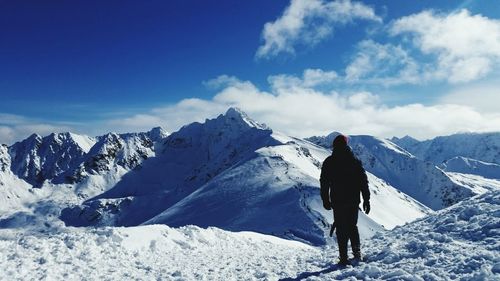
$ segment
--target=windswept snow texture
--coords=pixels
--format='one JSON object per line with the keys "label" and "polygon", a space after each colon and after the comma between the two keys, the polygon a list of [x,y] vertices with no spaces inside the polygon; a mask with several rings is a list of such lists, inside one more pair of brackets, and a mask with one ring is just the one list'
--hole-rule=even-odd
{"label": "windswept snow texture", "polygon": [[175,229],[162,225],[156,225],[122,228],[111,227],[92,229],[63,227],[45,232],[26,233],[21,230],[0,230],[0,279],[11,280],[41,279],[72,280],[132,279],[151,280],[401,280],[500,280],[500,191],[493,191],[465,201],[428,217],[390,231],[380,232],[371,239],[362,241],[362,249],[368,261],[343,268],[336,266],[337,254],[335,243],[320,247],[314,247],[298,242],[250,232],[228,232],[214,228],[202,229],[192,226]]}
{"label": "windswept snow texture", "polygon": [[10,230],[0,230],[0,280],[257,280],[276,280],[294,273],[301,264],[308,262],[307,258],[313,254],[319,255],[320,250],[301,243],[249,232],[232,233],[214,228],[202,229],[192,226],[175,229],[162,225],[137,227],[88,229],[66,228],[55,233],[40,233],[29,235]]}
{"label": "windswept snow texture", "polygon": [[341,270],[329,264],[333,257],[329,253],[319,258],[324,262],[324,266],[305,266],[305,270],[291,277],[308,280],[500,280],[500,191],[493,191],[462,202],[419,221],[402,226],[388,232],[376,234],[370,241],[364,241],[363,246],[367,261]]}

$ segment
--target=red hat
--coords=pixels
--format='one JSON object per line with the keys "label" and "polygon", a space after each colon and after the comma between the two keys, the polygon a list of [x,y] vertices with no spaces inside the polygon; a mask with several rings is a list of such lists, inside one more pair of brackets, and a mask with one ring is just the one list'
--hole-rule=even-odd
{"label": "red hat", "polygon": [[340,147],[347,146],[348,140],[347,136],[340,134],[334,139],[333,143],[333,147]]}

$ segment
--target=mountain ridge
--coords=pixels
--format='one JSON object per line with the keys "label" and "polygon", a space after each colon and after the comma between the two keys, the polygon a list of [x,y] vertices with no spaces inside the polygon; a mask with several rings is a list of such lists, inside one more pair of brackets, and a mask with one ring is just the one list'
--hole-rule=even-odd
{"label": "mountain ridge", "polygon": [[[31,220],[40,215],[57,217],[53,224],[59,224],[61,219],[66,225],[81,226],[131,226],[143,224],[161,223],[177,226],[196,224],[203,226],[215,226],[235,231],[249,230],[319,245],[325,243],[332,213],[324,210],[321,203],[318,180],[322,162],[331,152],[329,147],[334,134],[305,140],[288,136],[255,121],[239,109],[230,108],[225,113],[201,123],[196,122],[184,126],[176,132],[168,134],[160,128],[154,128],[148,132],[120,134],[110,133],[91,139],[95,143],[86,151],[81,140],[70,143],[70,147],[79,147],[78,161],[69,168],[60,169],[55,177],[46,179],[35,187],[29,208],[6,217],[4,225],[39,223]],[[488,188],[481,188],[482,179],[454,175],[451,181],[446,173],[432,164],[418,159],[409,152],[390,141],[369,136],[351,136],[351,146],[367,169],[372,192],[373,210],[369,217],[360,212],[360,232],[363,237],[369,237],[379,230],[392,228],[432,213],[431,208],[435,210],[449,206],[473,195],[496,187],[496,181],[488,182]],[[32,157],[43,155],[39,150],[44,137],[33,135],[20,155],[24,155],[34,164],[29,168],[39,172],[43,169],[35,163],[49,163],[32,161]],[[417,190],[422,186],[428,188],[422,192],[440,197],[438,201],[428,200]],[[62,143],[45,141],[55,146],[54,153],[61,150]],[[422,180],[412,183],[406,179],[415,175]],[[9,177],[16,177],[9,168]]]}

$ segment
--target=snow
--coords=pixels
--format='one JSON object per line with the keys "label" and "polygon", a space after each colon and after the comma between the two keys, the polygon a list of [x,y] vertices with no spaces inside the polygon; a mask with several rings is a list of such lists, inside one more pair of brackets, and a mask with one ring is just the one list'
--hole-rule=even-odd
{"label": "snow", "polygon": [[92,147],[96,142],[96,139],[94,138],[83,135],[76,134],[72,133],[68,133],[75,142],[76,144],[82,148],[85,153],[88,153]]}
{"label": "snow", "polygon": [[103,279],[178,280],[277,280],[281,279],[306,280],[500,280],[500,192],[494,191],[464,201],[425,218],[390,231],[380,232],[373,237],[362,241],[362,249],[367,261],[343,268],[336,266],[337,250],[334,242],[317,248],[298,242],[252,232],[230,232],[211,227],[204,229],[194,226],[174,228],[163,225],[153,225],[133,227],[78,228],[66,227],[56,227],[44,232],[27,232],[22,230],[0,229],[0,279],[9,280],[43,279],[56,280],[99,280]]}
{"label": "snow", "polygon": [[53,233],[23,235],[14,231],[0,230],[0,267],[3,273],[0,279],[11,280],[39,279],[60,280],[121,280],[125,279],[156,280],[251,280],[261,279],[276,280],[294,273],[307,256],[315,253],[319,255],[319,250],[301,243],[249,232],[232,233],[214,228],[202,229],[192,226],[175,229],[162,225],[153,225],[127,228],[79,229],[69,228]]}
{"label": "snow", "polygon": [[30,191],[31,185],[15,176],[10,170],[11,160],[10,156],[8,153],[8,147],[4,145],[0,145],[0,212],[4,213],[13,211],[22,208],[24,203],[28,201],[33,200],[33,195]]}

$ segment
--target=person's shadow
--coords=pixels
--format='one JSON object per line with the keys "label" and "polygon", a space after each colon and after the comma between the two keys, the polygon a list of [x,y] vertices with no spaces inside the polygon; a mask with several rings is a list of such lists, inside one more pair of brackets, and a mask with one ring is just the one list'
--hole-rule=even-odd
{"label": "person's shadow", "polygon": [[345,268],[345,267],[334,264],[329,267],[319,271],[313,272],[306,272],[300,273],[297,277],[293,278],[290,277],[286,278],[279,279],[279,281],[295,281],[302,280],[309,277],[314,276],[318,277],[319,276],[322,274],[324,274],[332,272],[340,269]]}

